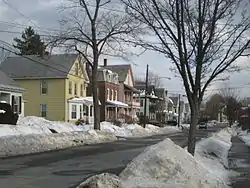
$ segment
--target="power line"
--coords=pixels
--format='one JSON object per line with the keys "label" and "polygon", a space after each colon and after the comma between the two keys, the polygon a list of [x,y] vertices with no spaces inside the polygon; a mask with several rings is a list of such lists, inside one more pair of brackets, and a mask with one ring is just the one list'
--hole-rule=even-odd
{"label": "power line", "polygon": [[22,13],[16,8],[10,4],[8,3],[4,0],[2,0],[4,4],[5,4],[10,8],[16,12],[20,15],[28,20],[34,25],[36,26],[36,23],[32,21],[29,17]]}
{"label": "power line", "polygon": [[[0,20],[0,23],[5,25],[13,27],[18,28],[24,29],[24,27],[28,27],[31,25],[22,24],[15,22],[9,22]],[[60,30],[58,29],[52,28],[48,28],[37,26],[32,26],[32,27],[37,29],[35,30],[47,32],[52,32],[50,31],[55,32],[60,32]]]}

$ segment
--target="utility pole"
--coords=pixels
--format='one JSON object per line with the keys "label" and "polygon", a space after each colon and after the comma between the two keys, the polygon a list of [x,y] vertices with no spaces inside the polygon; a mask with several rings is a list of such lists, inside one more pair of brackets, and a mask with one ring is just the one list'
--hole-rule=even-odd
{"label": "utility pole", "polygon": [[178,127],[180,127],[180,110],[181,110],[180,106],[181,102],[180,104],[181,95],[179,93],[178,98]]}
{"label": "utility pole", "polygon": [[143,127],[145,128],[146,127],[147,115],[147,97],[148,91],[147,93],[148,89],[148,65],[147,63],[146,72],[146,77],[145,90],[145,94],[144,98],[145,96],[144,101],[144,118]]}

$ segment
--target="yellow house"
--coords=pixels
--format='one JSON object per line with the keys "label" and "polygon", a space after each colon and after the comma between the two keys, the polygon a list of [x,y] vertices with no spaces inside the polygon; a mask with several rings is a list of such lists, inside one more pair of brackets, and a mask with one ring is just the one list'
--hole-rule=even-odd
{"label": "yellow house", "polygon": [[22,57],[11,57],[7,59],[1,64],[1,68],[6,74],[17,82],[19,86],[25,89],[23,96],[25,103],[25,109],[24,116],[38,116],[43,117],[49,120],[74,122],[79,119],[82,119],[87,116],[89,117],[93,115],[92,98],[90,97],[86,97],[86,91],[89,80],[82,59],[76,54],[61,54],[57,55],[53,55],[41,57],[31,55]]}

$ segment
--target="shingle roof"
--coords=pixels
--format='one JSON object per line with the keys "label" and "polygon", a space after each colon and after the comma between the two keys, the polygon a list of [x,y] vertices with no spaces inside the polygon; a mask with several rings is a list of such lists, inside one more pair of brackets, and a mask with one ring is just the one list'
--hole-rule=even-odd
{"label": "shingle roof", "polygon": [[[46,56],[42,58],[34,55],[30,55],[23,57],[19,56],[15,57],[11,57],[7,58],[4,62],[2,62],[0,66],[3,71],[10,77],[15,79],[34,78],[66,78],[74,63],[78,55],[76,54],[58,54],[60,55],[56,55]],[[28,60],[31,59],[33,60]]]}
{"label": "shingle roof", "polygon": [[[122,82],[124,82],[126,79],[126,77],[131,66],[130,64],[123,64],[119,65],[109,65],[105,66],[106,67],[105,68],[117,73],[119,77],[119,81]],[[105,67],[103,66],[101,66],[101,67]]]}
{"label": "shingle roof", "polygon": [[11,91],[21,92],[25,89],[19,87],[15,81],[10,78],[0,69],[0,90],[3,90],[1,89]]}
{"label": "shingle roof", "polygon": [[157,97],[164,98],[166,95],[165,91],[167,90],[164,88],[155,88],[155,93]]}
{"label": "shingle roof", "polygon": [[10,78],[0,69],[0,83],[1,85],[12,86],[17,86],[16,82]]}

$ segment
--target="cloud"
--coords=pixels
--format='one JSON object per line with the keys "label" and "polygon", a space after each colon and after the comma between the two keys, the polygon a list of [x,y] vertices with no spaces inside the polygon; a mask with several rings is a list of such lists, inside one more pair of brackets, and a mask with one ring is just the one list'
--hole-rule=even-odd
{"label": "cloud", "polygon": [[[13,32],[22,32],[26,26],[34,26],[37,32],[41,34],[53,34],[55,30],[59,29],[59,20],[63,19],[64,14],[60,10],[61,4],[66,1],[60,0],[24,0],[20,1],[14,0],[4,0],[12,6],[10,7],[0,0],[0,30],[5,30]],[[155,52],[149,51],[138,57],[133,57],[131,62],[126,62],[120,58],[108,57],[108,63],[115,64],[132,63],[133,70],[136,77],[144,77],[145,73],[146,65],[149,64],[149,69],[153,72],[160,76],[165,77],[171,77],[172,80],[162,79],[164,86],[168,89],[170,93],[184,93],[183,85],[181,79],[175,76],[175,75],[170,69],[173,65],[170,60],[166,58],[162,55]],[[249,96],[250,90],[250,85],[246,85],[250,80],[250,75],[248,71],[245,70],[240,73],[234,73],[230,74],[229,84],[233,87],[241,87],[241,93],[242,97]],[[12,33],[0,32],[0,39],[9,43],[12,43],[14,37],[19,37],[21,33]],[[208,95],[212,92],[218,91],[219,88],[223,87],[223,83],[217,82],[208,88],[209,92]],[[250,64],[250,59],[245,57],[240,59],[237,63],[238,65],[243,66]],[[102,62],[103,58],[99,61]]]}

